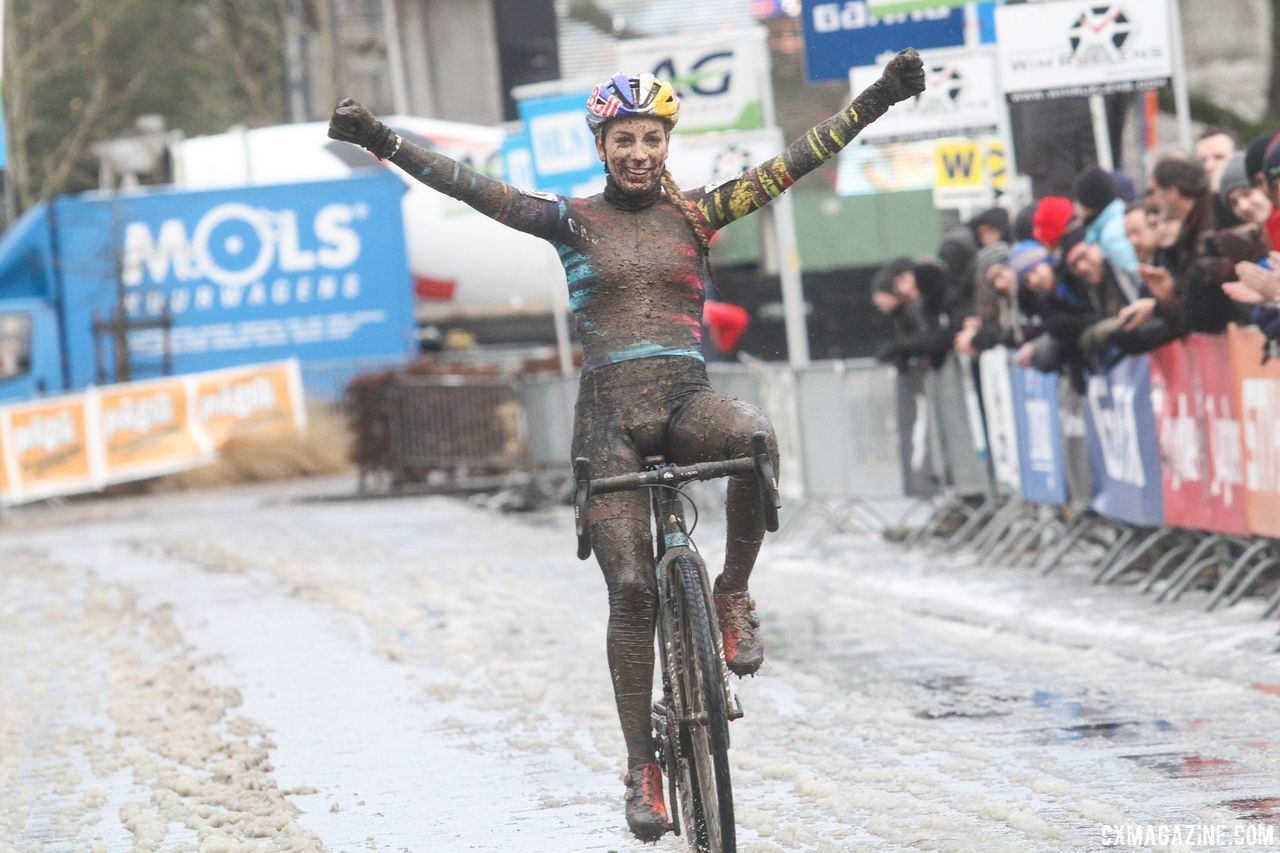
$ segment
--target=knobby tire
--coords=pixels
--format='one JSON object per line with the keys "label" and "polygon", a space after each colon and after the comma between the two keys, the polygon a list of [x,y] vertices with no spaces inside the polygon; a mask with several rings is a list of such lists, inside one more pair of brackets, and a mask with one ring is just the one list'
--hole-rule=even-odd
{"label": "knobby tire", "polygon": [[728,755],[729,742],[726,697],[701,573],[692,559],[681,557],[676,560],[682,597],[681,644],[685,657],[683,671],[684,696],[687,713],[705,715],[706,724],[689,724],[686,744],[690,749],[694,767],[694,808],[698,824],[693,835],[699,850],[709,853],[736,853],[736,834]]}

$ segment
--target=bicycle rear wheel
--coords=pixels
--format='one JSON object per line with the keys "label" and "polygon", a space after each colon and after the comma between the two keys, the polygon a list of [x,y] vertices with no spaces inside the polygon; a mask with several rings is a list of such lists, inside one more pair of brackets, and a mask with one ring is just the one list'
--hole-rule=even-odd
{"label": "bicycle rear wheel", "polygon": [[696,785],[694,801],[697,846],[708,853],[736,853],[736,834],[728,755],[729,740],[726,696],[708,609],[708,600],[698,566],[689,557],[680,557],[675,561],[682,596],[681,641],[685,659],[681,674],[685,705],[687,744],[690,748]]}

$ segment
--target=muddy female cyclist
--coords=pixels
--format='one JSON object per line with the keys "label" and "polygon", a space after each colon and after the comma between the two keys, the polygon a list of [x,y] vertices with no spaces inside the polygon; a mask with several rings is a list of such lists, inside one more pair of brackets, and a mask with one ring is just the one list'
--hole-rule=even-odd
{"label": "muddy female cyclist", "polygon": [[[608,179],[603,193],[587,199],[518,190],[401,138],[353,100],[342,101],[333,114],[328,135],[361,146],[422,182],[461,201],[501,223],[552,242],[563,264],[584,355],[571,455],[589,459],[593,477],[639,471],[645,456],[660,454],[680,465],[749,455],[752,433],[767,431],[776,469],[776,444],[769,422],[757,408],[711,390],[700,351],[704,290],[709,277],[708,245],[716,230],[759,209],[840,150],[889,107],[924,90],[924,72],[918,53],[908,48],[889,62],[880,79],[773,159],[717,185],[682,192],[665,166],[671,132],[679,118],[679,99],[670,85],[649,74],[617,75],[594,88],[585,115]],[[591,539],[607,585],[609,605],[607,651],[617,707],[628,754],[626,819],[635,836],[652,841],[667,831],[668,819],[650,723],[657,597],[647,494],[634,491],[592,497],[587,513]],[[740,676],[754,673],[763,663],[763,645],[747,583],[763,538],[765,521],[753,476],[730,479],[726,508],[728,530],[724,569],[713,586],[728,668]]]}

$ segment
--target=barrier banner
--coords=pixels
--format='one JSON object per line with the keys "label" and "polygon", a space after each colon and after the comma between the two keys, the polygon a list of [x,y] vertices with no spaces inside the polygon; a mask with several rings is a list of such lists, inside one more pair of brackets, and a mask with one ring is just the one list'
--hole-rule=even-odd
{"label": "barrier banner", "polygon": [[986,493],[990,484],[987,466],[987,453],[985,437],[980,428],[976,430],[971,416],[968,390],[972,380],[966,376],[966,371],[953,353],[940,368],[927,371],[925,378],[926,398],[932,415],[930,422],[936,437],[946,483],[959,495],[976,495]]}
{"label": "barrier banner", "polygon": [[[1209,371],[1222,368],[1222,357],[1228,355],[1225,341],[1199,334],[1198,351],[1190,342],[1175,341],[1152,352],[1152,399],[1157,421],[1162,462],[1165,519],[1168,525],[1235,535],[1247,534],[1247,522],[1239,482],[1232,486],[1230,437],[1222,434],[1224,430],[1234,430],[1237,460],[1239,424],[1232,415],[1229,362],[1221,376],[1215,377]],[[1225,394],[1210,395],[1205,385],[1216,380]],[[1215,429],[1222,458],[1215,461],[1212,452]],[[1222,346],[1215,359],[1214,342]],[[1209,411],[1214,413],[1214,423],[1209,422]],[[1201,365],[1198,353],[1207,363]]]}
{"label": "barrier banner", "polygon": [[1262,355],[1265,350],[1265,338],[1258,329],[1232,327],[1227,331],[1232,365],[1239,396],[1239,415],[1242,425],[1244,474],[1248,523],[1251,532],[1265,536],[1280,536],[1280,363],[1273,359],[1263,364]]}
{"label": "barrier banner", "polygon": [[1224,335],[1192,334],[1185,341],[1189,349],[1197,391],[1202,400],[1200,407],[1202,427],[1206,436],[1204,444],[1208,461],[1208,483],[1206,500],[1199,510],[1208,517],[1199,524],[1202,529],[1233,535],[1245,535],[1249,530],[1243,459],[1243,440],[1240,417],[1240,399],[1232,368],[1231,349]]}
{"label": "barrier banner", "polygon": [[904,491],[906,496],[916,498],[929,498],[938,493],[938,482],[935,476],[935,461],[931,446],[931,435],[929,406],[926,395],[923,371],[917,367],[898,372],[896,381],[897,419]]}
{"label": "barrier banner", "polygon": [[983,405],[987,438],[995,479],[998,484],[1016,492],[1021,492],[1020,468],[1017,433],[1014,416],[1010,372],[1010,351],[1004,347],[996,347],[982,353],[979,360],[981,395]]}
{"label": "barrier banner", "polygon": [[1063,445],[1058,403],[1059,374],[1011,366],[1009,370],[1011,383],[1014,420],[1018,438],[1020,477],[1023,499],[1034,503],[1058,505],[1067,503],[1066,479],[1062,450]]}
{"label": "barrier banner", "polygon": [[8,486],[5,501],[30,500],[91,490],[98,487],[90,450],[91,438],[86,396],[78,395],[50,399],[6,407],[0,414],[0,426]]}
{"label": "barrier banner", "polygon": [[93,491],[110,484],[175,472],[208,463],[230,439],[248,435],[269,439],[299,433],[307,427],[299,362],[287,361],[87,389],[83,393],[0,407],[0,505]]}
{"label": "barrier banner", "polygon": [[196,433],[191,415],[191,395],[183,378],[167,379],[110,386],[97,390],[97,414],[104,451],[105,477],[108,483],[171,473],[211,461],[214,455],[213,448]]}
{"label": "barrier banner", "polygon": [[1090,460],[1096,492],[1092,507],[1101,515],[1140,527],[1158,527],[1163,525],[1162,477],[1154,411],[1151,404],[1150,357],[1145,355],[1123,359],[1104,374],[1089,375],[1087,390],[1086,425]]}
{"label": "barrier banner", "polygon": [[1059,421],[1061,426],[1063,463],[1065,471],[1067,495],[1072,507],[1083,508],[1091,506],[1094,496],[1094,485],[1089,461],[1084,409],[1084,398],[1074,385],[1070,375],[1061,375],[1059,383]]}
{"label": "barrier banner", "polygon": [[283,362],[270,365],[217,371],[193,377],[195,424],[197,435],[211,446],[220,448],[233,438],[246,434],[266,438],[285,436],[305,429],[306,420],[297,362]]}

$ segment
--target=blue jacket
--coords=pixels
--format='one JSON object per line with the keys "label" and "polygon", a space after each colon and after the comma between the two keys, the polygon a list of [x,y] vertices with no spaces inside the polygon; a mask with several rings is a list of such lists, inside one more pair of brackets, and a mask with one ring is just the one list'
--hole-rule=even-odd
{"label": "blue jacket", "polygon": [[1124,231],[1125,204],[1122,200],[1116,199],[1109,203],[1086,228],[1084,240],[1089,243],[1100,245],[1104,255],[1108,258],[1119,268],[1134,278],[1138,279],[1138,261],[1135,252]]}

